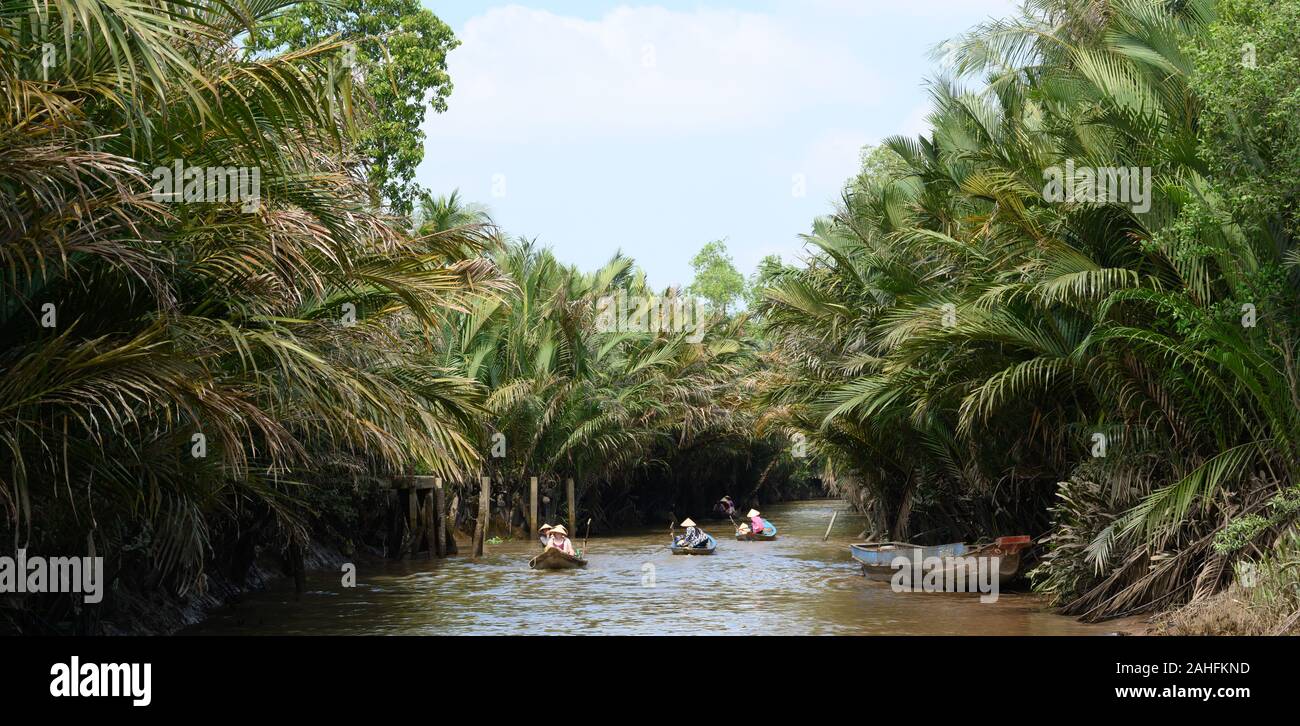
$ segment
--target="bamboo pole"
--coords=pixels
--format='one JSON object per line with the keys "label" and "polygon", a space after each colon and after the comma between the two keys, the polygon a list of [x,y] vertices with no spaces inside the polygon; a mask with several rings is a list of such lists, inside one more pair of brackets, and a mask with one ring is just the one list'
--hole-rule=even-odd
{"label": "bamboo pole", "polygon": [[836,519],[838,512],[836,510],[833,514],[823,539],[824,543],[828,539]]}
{"label": "bamboo pole", "polygon": [[577,504],[575,494],[575,486],[573,478],[567,478],[567,493],[569,505],[569,531],[573,534],[570,536],[576,536],[577,530],[576,526],[577,516]]}
{"label": "bamboo pole", "polygon": [[530,497],[529,536],[537,539],[540,525],[538,520],[539,512],[539,490],[537,477],[531,477],[530,484]]}
{"label": "bamboo pole", "polygon": [[435,479],[434,499],[434,531],[431,536],[433,537],[436,556],[440,558],[445,557],[447,553],[446,542],[445,497],[442,479]]}

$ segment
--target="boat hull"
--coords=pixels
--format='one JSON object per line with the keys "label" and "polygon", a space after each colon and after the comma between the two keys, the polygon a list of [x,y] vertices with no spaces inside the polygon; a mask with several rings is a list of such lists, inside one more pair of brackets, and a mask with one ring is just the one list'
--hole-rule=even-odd
{"label": "boat hull", "polygon": [[777,527],[769,521],[764,519],[765,529],[760,533],[752,533],[742,534],[738,531],[735,538],[739,541],[771,541],[777,539]]}
{"label": "boat hull", "polygon": [[902,567],[911,567],[912,558],[919,556],[921,561],[936,557],[943,560],[942,570],[945,579],[959,567],[968,566],[969,561],[997,557],[999,585],[1006,585],[1019,574],[1022,562],[1022,553],[1029,545],[1028,537],[1009,537],[1000,539],[992,544],[972,549],[962,542],[929,547],[895,542],[856,544],[850,546],[851,557],[861,565],[863,574],[869,579],[889,583],[900,570],[892,565],[895,559],[902,556],[907,562]]}
{"label": "boat hull", "polygon": [[673,555],[687,555],[691,556],[704,555],[712,555],[716,552],[717,542],[711,535],[707,538],[707,543],[705,547],[685,547],[669,546]]}
{"label": "boat hull", "polygon": [[542,570],[578,569],[587,567],[587,560],[569,555],[560,550],[553,548],[548,548],[528,562],[531,569]]}

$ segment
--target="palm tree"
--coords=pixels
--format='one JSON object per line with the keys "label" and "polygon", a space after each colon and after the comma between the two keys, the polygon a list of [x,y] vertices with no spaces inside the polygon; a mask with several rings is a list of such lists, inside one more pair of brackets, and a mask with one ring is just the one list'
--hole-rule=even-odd
{"label": "palm tree", "polygon": [[[1297,423],[1294,376],[1286,375],[1296,335],[1275,317],[1263,332],[1239,324],[1237,292],[1262,268],[1285,263],[1285,251],[1232,225],[1199,225],[1193,238],[1181,232],[1196,215],[1227,219],[1194,149],[1200,100],[1190,90],[1184,43],[1213,19],[1212,3],[1124,0],[1092,3],[1030,2],[1021,18],[990,23],[959,39],[954,55],[959,73],[985,73],[987,91],[968,93],[950,80],[936,83],[930,136],[886,141],[898,162],[882,175],[855,183],[835,217],[817,224],[807,267],[784,276],[766,292],[765,310],[784,370],[767,383],[764,400],[782,409],[784,423],[807,432],[827,464],[829,477],[876,515],[878,532],[897,538],[917,531],[962,538],[1008,529],[1046,531],[1049,505],[1057,526],[1049,564],[1039,571],[1039,585],[1068,603],[1067,611],[1100,619],[1178,601],[1220,586],[1230,563],[1211,548],[1215,537],[1235,516],[1258,510],[1296,480]],[[1151,206],[1046,200],[1043,180],[1065,166],[1153,168]],[[1108,456],[1091,456],[1093,435],[1109,445]],[[1055,483],[1070,479],[1053,507]]]}
{"label": "palm tree", "polygon": [[499,299],[487,299],[445,329],[435,348],[445,351],[444,363],[488,390],[486,424],[480,442],[482,452],[492,449],[492,434],[504,436],[504,455],[484,462],[495,478],[521,497],[523,482],[536,475],[545,489],[559,491],[564,479],[575,478],[584,510],[606,525],[640,523],[658,500],[671,509],[673,500],[705,497],[685,469],[704,479],[708,464],[691,459],[707,449],[714,465],[724,470],[731,457],[751,458],[755,423],[742,401],[745,376],[757,363],[742,320],[697,320],[704,330],[636,330],[603,328],[598,319],[615,299],[646,302],[679,298],[677,291],[652,292],[629,258],[617,254],[599,269],[587,274],[559,263],[551,252],[527,240],[503,244],[494,255],[497,267],[512,282],[513,292]]}
{"label": "palm tree", "polygon": [[[5,131],[0,147],[5,282],[0,322],[7,345],[0,358],[1,509],[15,545],[57,552],[90,546],[114,559],[112,571],[184,592],[202,584],[207,558],[239,531],[227,525],[252,518],[289,545],[302,545],[320,499],[337,488],[422,464],[441,472],[459,471],[479,460],[472,445],[482,393],[474,383],[433,365],[400,332],[415,326],[431,330],[505,287],[481,253],[492,237],[473,226],[413,238],[371,206],[353,147],[351,110],[359,94],[333,43],[275,56],[249,57],[237,39],[283,3],[179,5],[151,0],[127,8],[100,0],[55,0],[32,11],[31,3],[6,0],[0,13],[0,77]],[[187,198],[160,193],[156,182],[178,163],[192,169],[234,168],[258,181],[256,198]]]}

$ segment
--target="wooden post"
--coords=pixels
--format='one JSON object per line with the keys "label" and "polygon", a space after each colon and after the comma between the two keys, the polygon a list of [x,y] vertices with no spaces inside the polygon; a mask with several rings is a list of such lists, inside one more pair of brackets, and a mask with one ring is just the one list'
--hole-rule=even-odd
{"label": "wooden post", "polygon": [[432,488],[424,491],[422,510],[422,528],[427,549],[427,557],[432,558],[436,553],[436,532],[434,512],[435,508],[434,504],[435,494]]}
{"label": "wooden post", "polygon": [[490,523],[489,519],[491,500],[491,478],[484,475],[481,479],[481,489],[480,493],[478,519],[476,523],[474,539],[472,550],[472,556],[479,557],[483,555],[485,550],[485,542],[488,537]]}
{"label": "wooden post", "polygon": [[528,534],[530,538],[535,539],[539,536],[539,530],[540,524],[538,520],[539,512],[539,500],[538,477],[531,477],[530,484],[530,501],[529,530]]}
{"label": "wooden post", "polygon": [[573,478],[567,478],[567,493],[569,505],[569,525],[570,537],[576,537],[577,531],[576,523],[577,521],[577,512],[576,510],[577,504],[575,496],[575,487]]}
{"label": "wooden post", "polygon": [[385,544],[385,555],[391,559],[397,559],[400,555],[401,533],[401,524],[399,508],[399,500],[397,492],[388,486],[383,486],[387,509],[387,536]]}
{"label": "wooden post", "polygon": [[435,482],[435,489],[433,494],[434,502],[434,530],[432,534],[436,556],[440,558],[445,557],[447,553],[446,542],[446,529],[443,479],[439,478]]}
{"label": "wooden post", "polygon": [[505,526],[507,537],[512,536],[513,530],[513,516],[517,499],[508,492],[508,485],[502,484],[507,487],[505,511],[503,519]]}
{"label": "wooden post", "polygon": [[410,539],[409,546],[409,553],[413,558],[418,548],[419,540],[419,506],[418,491],[411,482],[407,482],[407,488],[403,490],[407,504],[407,518],[408,526],[407,535]]}
{"label": "wooden post", "polygon": [[449,509],[447,522],[446,541],[447,553],[450,555],[459,554],[459,549],[455,539],[455,533],[458,521],[460,496],[458,492],[452,499]]}

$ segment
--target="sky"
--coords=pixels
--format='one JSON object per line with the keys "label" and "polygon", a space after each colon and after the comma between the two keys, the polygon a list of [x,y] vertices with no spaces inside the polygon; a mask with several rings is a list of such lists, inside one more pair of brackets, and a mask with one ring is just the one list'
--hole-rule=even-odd
{"label": "sky", "polygon": [[448,56],[454,88],[445,114],[428,113],[426,151],[416,180],[439,195],[458,189],[468,200],[485,205],[508,236],[529,238],[553,249],[561,260],[594,270],[620,250],[637,261],[655,288],[691,283],[690,259],[710,240],[724,239],[738,269],[747,277],[765,255],[778,254],[788,263],[798,260],[813,219],[832,211],[846,180],[858,171],[861,148],[896,134],[916,135],[925,131],[929,102],[926,81],[938,75],[940,64],[929,55],[935,47],[988,18],[1011,15],[1014,0],[760,0],[726,3],[664,1],[650,5],[588,0],[526,0],[518,4],[480,0],[424,1],[454,31],[463,44]]}

